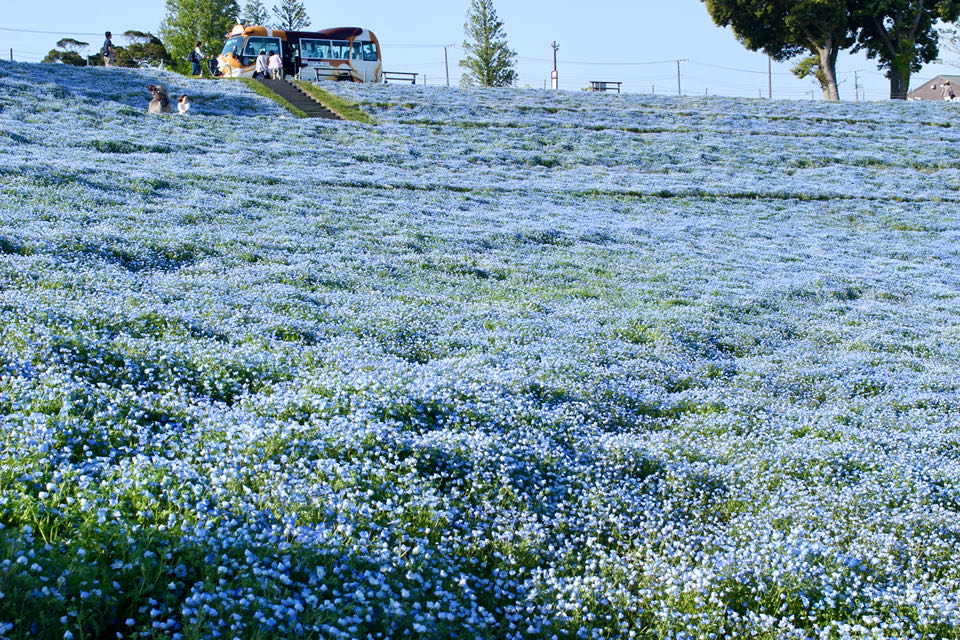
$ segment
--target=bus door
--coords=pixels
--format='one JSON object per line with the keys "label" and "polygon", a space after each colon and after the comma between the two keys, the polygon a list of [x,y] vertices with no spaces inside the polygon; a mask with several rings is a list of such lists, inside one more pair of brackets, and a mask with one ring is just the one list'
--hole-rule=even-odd
{"label": "bus door", "polygon": [[241,63],[243,66],[252,65],[255,61],[261,50],[265,51],[268,57],[274,52],[282,52],[280,37],[252,36],[247,38],[241,57]]}

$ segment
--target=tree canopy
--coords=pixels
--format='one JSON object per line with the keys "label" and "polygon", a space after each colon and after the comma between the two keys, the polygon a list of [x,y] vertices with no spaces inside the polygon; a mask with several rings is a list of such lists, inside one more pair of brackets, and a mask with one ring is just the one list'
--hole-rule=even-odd
{"label": "tree canopy", "polygon": [[939,34],[937,28],[937,22],[954,22],[960,17],[960,2],[952,0],[856,0],[853,19],[859,30],[854,51],[863,50],[869,58],[878,60],[880,68],[886,70],[890,85],[890,97],[894,99],[905,99],[909,88],[910,73],[920,70],[923,64],[935,60],[939,55]]}
{"label": "tree canopy", "polygon": [[815,57],[816,62],[798,66],[795,72],[802,76],[812,72],[820,82],[825,98],[829,100],[840,100],[836,75],[836,62],[839,51],[852,45],[855,39],[847,0],[702,0],[715,23],[722,27],[730,26],[739,40],[750,50],[762,51],[774,59],[783,61],[804,54]]}
{"label": "tree canopy", "polygon": [[246,25],[256,25],[267,26],[270,19],[268,10],[261,0],[248,0],[244,6],[241,22]]}
{"label": "tree canopy", "polygon": [[130,43],[125,47],[117,47],[116,62],[118,66],[144,67],[175,66],[173,61],[162,42],[157,37],[150,33],[128,30],[122,34]]}
{"label": "tree canopy", "polygon": [[303,3],[296,0],[281,0],[280,5],[274,5],[272,10],[276,20],[274,27],[281,30],[294,31],[304,29],[310,25],[310,21]]}
{"label": "tree canopy", "polygon": [[59,62],[76,66],[86,66],[87,60],[81,55],[81,51],[89,46],[89,43],[76,40],[72,38],[63,38],[56,43],[57,49],[53,49],[49,51],[42,61],[46,63],[54,62]]}
{"label": "tree canopy", "polygon": [[492,0],[471,0],[471,4],[464,27],[466,39],[463,43],[466,55],[459,63],[466,71],[461,80],[464,86],[498,87],[511,86],[516,82],[517,74],[514,68],[516,53],[508,47],[506,34],[493,6]]}
{"label": "tree canopy", "polygon": [[161,39],[180,70],[185,71],[190,67],[186,60],[188,53],[193,50],[197,41],[202,41],[204,54],[210,55],[219,52],[222,48],[225,36],[238,20],[240,12],[237,0],[166,0],[166,15],[160,29]]}
{"label": "tree canopy", "polygon": [[819,80],[826,99],[839,100],[836,73],[837,54],[842,50],[864,51],[869,58],[878,60],[881,69],[886,69],[891,84],[890,97],[904,99],[908,90],[910,73],[919,70],[923,64],[936,59],[939,54],[937,21],[951,22],[960,18],[960,0],[702,0],[717,25],[732,27],[735,35],[748,49],[765,52],[776,60],[785,60],[804,54],[815,58],[802,60],[793,71],[802,77],[812,74]]}

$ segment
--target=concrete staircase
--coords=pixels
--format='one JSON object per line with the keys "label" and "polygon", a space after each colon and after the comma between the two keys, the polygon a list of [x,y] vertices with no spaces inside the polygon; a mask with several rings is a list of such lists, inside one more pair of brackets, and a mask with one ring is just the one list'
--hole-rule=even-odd
{"label": "concrete staircase", "polygon": [[308,117],[315,117],[331,119],[342,119],[313,98],[305,93],[292,83],[286,80],[277,80],[262,78],[258,81],[302,111],[306,113]]}

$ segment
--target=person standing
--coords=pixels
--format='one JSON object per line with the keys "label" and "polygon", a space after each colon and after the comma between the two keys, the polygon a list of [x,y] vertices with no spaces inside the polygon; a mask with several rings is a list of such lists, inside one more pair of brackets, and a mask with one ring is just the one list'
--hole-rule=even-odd
{"label": "person standing", "polygon": [[282,79],[282,68],[283,64],[282,59],[279,53],[273,50],[268,60],[268,67],[271,73],[272,79],[277,80]]}
{"label": "person standing", "polygon": [[942,86],[941,96],[943,100],[952,101],[956,96],[951,84],[949,80],[945,80]]}
{"label": "person standing", "polygon": [[257,58],[256,57],[255,65],[254,78],[266,78],[267,74],[267,66],[268,62],[265,49],[261,49]]}
{"label": "person standing", "polygon": [[105,40],[101,50],[101,54],[103,58],[104,67],[115,67],[115,50],[112,41],[112,36],[110,31],[105,31]]}
{"label": "person standing", "polygon": [[201,61],[205,58],[204,57],[201,47],[202,47],[202,42],[198,41],[195,46],[195,49],[190,53],[189,57],[192,67],[191,75],[202,75]]}

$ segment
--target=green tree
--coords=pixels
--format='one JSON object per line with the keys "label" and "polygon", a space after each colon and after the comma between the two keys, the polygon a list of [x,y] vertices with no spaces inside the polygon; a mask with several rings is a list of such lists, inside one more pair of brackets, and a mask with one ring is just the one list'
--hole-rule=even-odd
{"label": "green tree", "polygon": [[272,9],[274,15],[277,19],[274,27],[281,30],[294,31],[300,30],[310,25],[310,20],[302,3],[296,0],[281,0],[280,5],[274,5]]}
{"label": "green tree", "polygon": [[239,7],[236,0],[166,0],[166,16],[160,28],[161,39],[179,71],[186,72],[191,68],[186,59],[189,52],[194,49],[196,41],[202,41],[205,55],[217,54],[222,49],[225,35],[230,31],[239,18]]}
{"label": "green tree", "polygon": [[493,6],[492,0],[471,0],[464,28],[466,39],[463,44],[466,55],[459,63],[466,71],[461,80],[461,84],[465,86],[500,87],[511,86],[516,82],[517,74],[514,68],[516,53],[508,47],[506,34]]}
{"label": "green tree", "polygon": [[253,25],[268,26],[269,18],[269,13],[266,7],[261,0],[248,0],[244,6],[241,23],[245,25]]}
{"label": "green tree", "polygon": [[836,75],[836,61],[840,51],[854,44],[856,35],[848,6],[848,0],[702,0],[715,23],[723,27],[730,26],[738,39],[750,50],[762,51],[774,59],[781,61],[805,55],[816,59],[801,61],[793,71],[802,77],[813,75],[817,78],[827,100],[840,100]]}
{"label": "green tree", "polygon": [[118,66],[133,67],[174,67],[174,62],[161,41],[152,34],[128,29],[123,35],[129,42],[128,46],[118,48],[116,57]]}
{"label": "green tree", "polygon": [[50,50],[47,55],[43,58],[42,62],[60,62],[76,66],[86,66],[87,60],[81,55],[81,51],[89,46],[89,43],[80,41],[70,38],[63,38],[56,43],[57,49]]}
{"label": "green tree", "polygon": [[880,68],[886,70],[890,85],[890,99],[905,99],[909,88],[910,74],[920,70],[923,64],[935,60],[939,55],[939,34],[937,27],[939,22],[954,22],[960,17],[960,2],[953,0],[850,0],[855,6],[853,18],[859,30],[855,51],[863,50],[869,58],[878,60]]}

